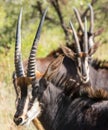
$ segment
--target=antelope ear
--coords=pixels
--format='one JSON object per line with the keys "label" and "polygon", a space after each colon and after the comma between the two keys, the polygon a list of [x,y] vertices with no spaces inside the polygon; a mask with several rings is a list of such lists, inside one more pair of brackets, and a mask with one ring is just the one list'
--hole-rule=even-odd
{"label": "antelope ear", "polygon": [[43,73],[42,73],[37,70],[36,71],[36,79],[40,79],[43,75]]}
{"label": "antelope ear", "polygon": [[75,54],[72,50],[65,46],[61,46],[61,48],[63,52],[65,55],[73,60],[75,59],[76,53]]}
{"label": "antelope ear", "polygon": [[94,33],[94,37],[99,36],[102,32],[103,34],[104,28],[100,28]]}
{"label": "antelope ear", "polygon": [[53,77],[55,77],[59,70],[63,61],[64,57],[65,56],[61,55],[55,59],[54,60],[52,63],[50,63],[44,75],[44,78],[48,80],[49,81],[51,81]]}
{"label": "antelope ear", "polygon": [[88,52],[89,56],[91,56],[96,52],[98,48],[98,47],[102,44],[98,42],[96,43],[90,48]]}

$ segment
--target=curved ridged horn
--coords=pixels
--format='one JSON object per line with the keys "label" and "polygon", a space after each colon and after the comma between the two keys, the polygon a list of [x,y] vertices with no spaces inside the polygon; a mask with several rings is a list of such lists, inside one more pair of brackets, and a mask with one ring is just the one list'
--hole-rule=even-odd
{"label": "curved ridged horn", "polygon": [[15,69],[17,77],[21,77],[24,76],[24,71],[22,62],[21,51],[21,24],[22,14],[22,10],[21,8],[20,13],[18,19],[16,33],[16,38],[15,51]]}
{"label": "curved ridged horn", "polygon": [[29,58],[28,63],[27,76],[30,77],[35,78],[36,77],[35,74],[35,69],[36,62],[36,58],[35,54],[36,56],[37,44],[39,40],[42,27],[42,25],[43,25],[47,10],[48,9],[46,9],[40,21],[37,32],[35,36],[33,44],[31,50]]}
{"label": "curved ridged horn", "polygon": [[89,5],[90,13],[90,29],[89,30],[90,34],[93,34],[94,26],[94,14],[92,6],[89,4],[88,7]]}
{"label": "curved ridged horn", "polygon": [[89,34],[90,34],[89,38],[89,42],[88,45],[89,43],[89,48],[91,48],[94,44],[93,37],[94,23],[94,14],[92,6],[90,4],[88,5],[90,9],[90,23]]}
{"label": "curved ridged horn", "polygon": [[84,32],[84,28],[83,23],[81,19],[80,15],[78,11],[74,6],[73,9],[73,10],[77,19],[79,24],[82,31],[83,32]]}
{"label": "curved ridged horn", "polygon": [[71,21],[70,20],[70,25],[73,32],[74,39],[75,41],[77,54],[78,53],[82,52],[81,51],[81,50],[78,37],[77,38],[77,34],[75,30]]}
{"label": "curved ridged horn", "polygon": [[84,47],[84,52],[87,53],[88,53],[88,41],[87,28],[87,20],[85,16],[84,23],[84,45],[83,49]]}

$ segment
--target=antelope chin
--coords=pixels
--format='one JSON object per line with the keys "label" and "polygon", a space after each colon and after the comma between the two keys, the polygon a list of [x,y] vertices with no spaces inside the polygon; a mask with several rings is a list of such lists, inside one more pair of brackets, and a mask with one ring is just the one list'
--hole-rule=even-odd
{"label": "antelope chin", "polygon": [[85,76],[87,77],[82,77],[81,79],[82,83],[86,84],[89,80],[89,77]]}
{"label": "antelope chin", "polygon": [[25,120],[18,125],[23,126],[27,126],[31,123],[26,120]]}
{"label": "antelope chin", "polygon": [[28,126],[32,120],[40,115],[40,112],[36,112],[28,118],[19,125]]}

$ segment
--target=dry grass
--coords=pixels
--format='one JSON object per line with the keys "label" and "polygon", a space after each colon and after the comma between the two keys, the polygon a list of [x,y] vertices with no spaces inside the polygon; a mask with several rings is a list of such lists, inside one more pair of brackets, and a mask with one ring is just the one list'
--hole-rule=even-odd
{"label": "dry grass", "polygon": [[[13,90],[14,89],[6,88],[9,86],[3,83],[0,84],[1,89],[0,94],[0,130],[35,130],[35,129],[31,123],[29,127],[24,127],[26,128],[22,127],[18,127],[14,124],[13,119],[13,115],[15,111],[14,100],[15,102],[15,94]],[[12,88],[12,85],[11,86]]]}

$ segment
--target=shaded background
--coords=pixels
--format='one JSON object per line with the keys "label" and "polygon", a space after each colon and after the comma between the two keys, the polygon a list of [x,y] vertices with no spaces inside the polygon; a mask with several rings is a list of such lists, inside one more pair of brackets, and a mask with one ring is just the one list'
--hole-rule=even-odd
{"label": "shaded background", "polygon": [[[43,11],[48,7],[48,11],[46,19],[43,27],[39,44],[37,57],[45,57],[50,51],[55,49],[60,46],[60,44],[72,43],[71,34],[72,33],[66,32],[67,27],[69,30],[69,21],[72,20],[76,29],[78,26],[72,7],[76,7],[82,15],[87,8],[89,3],[92,3],[93,5],[94,12],[95,16],[95,26],[94,31],[96,31],[101,28],[104,30],[102,34],[95,38],[97,42],[98,40],[101,44],[102,43],[95,55],[94,57],[103,60],[107,60],[108,62],[108,30],[107,32],[108,26],[108,0],[101,1],[101,0],[47,0],[0,0],[0,130],[35,130],[34,125],[33,127],[32,122],[28,128],[24,127],[20,128],[16,127],[14,123],[13,122],[13,116],[15,112],[15,94],[12,82],[12,73],[14,70],[14,50],[15,40],[16,24],[19,12],[21,7],[23,7],[22,30],[22,48],[23,58],[24,60],[28,58],[29,54],[38,24]],[[59,6],[59,10],[61,13],[61,19],[60,17],[55,6],[57,1]],[[88,16],[90,16],[89,15],[89,11],[87,15]],[[90,17],[87,17],[88,21]],[[88,24],[89,27],[89,21]]]}

